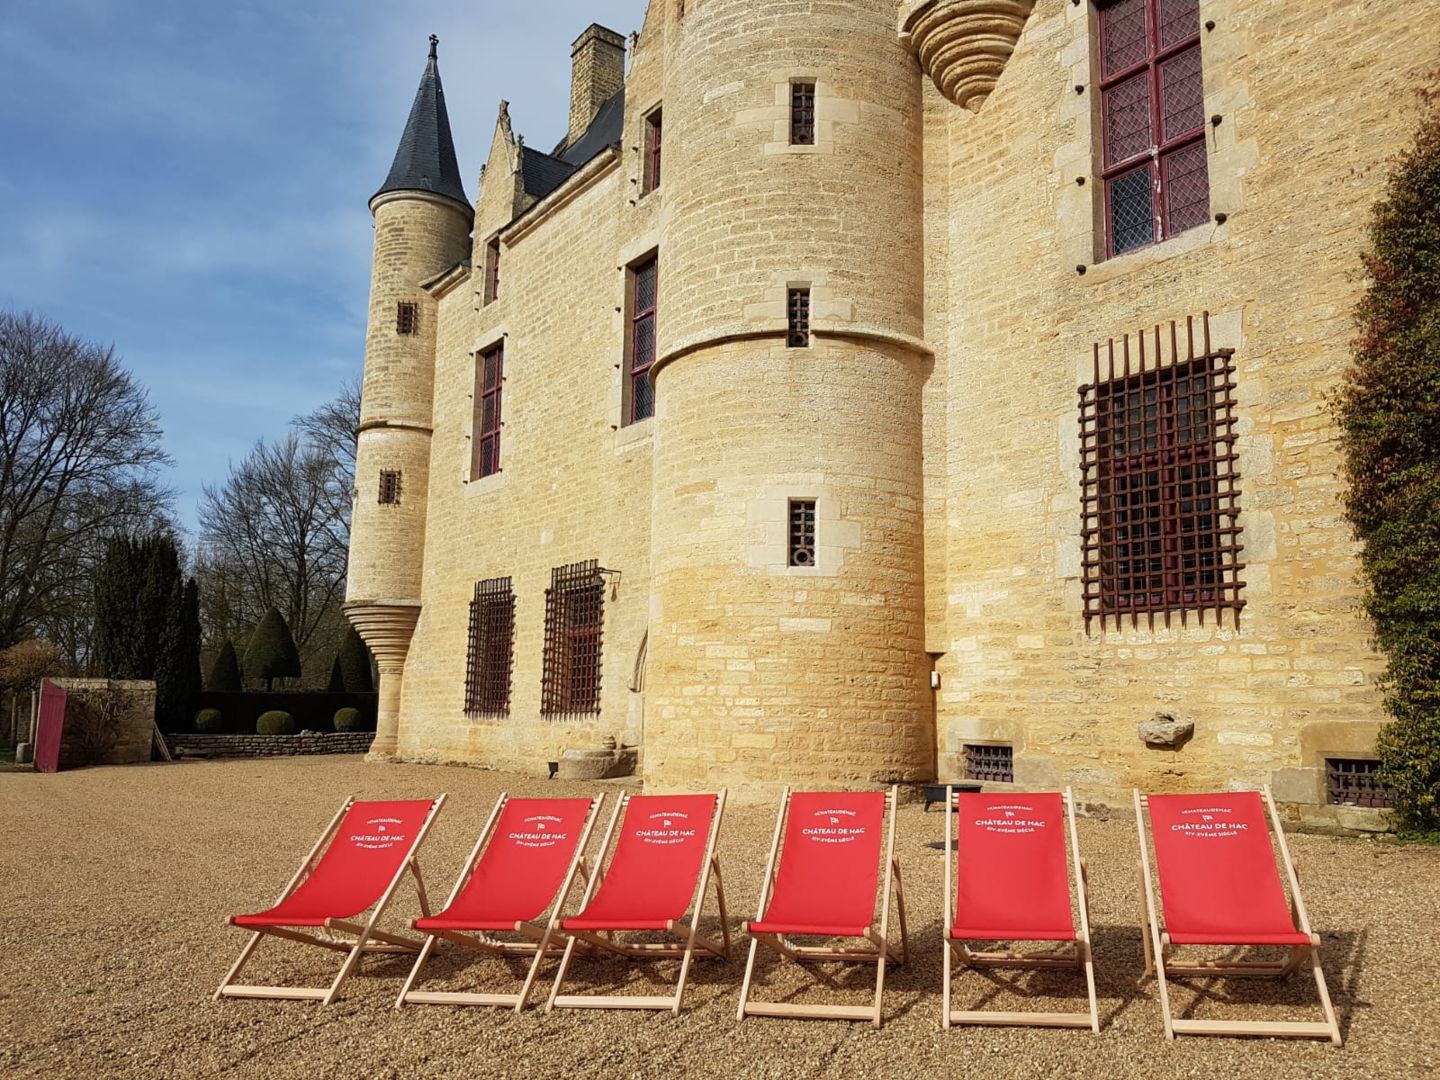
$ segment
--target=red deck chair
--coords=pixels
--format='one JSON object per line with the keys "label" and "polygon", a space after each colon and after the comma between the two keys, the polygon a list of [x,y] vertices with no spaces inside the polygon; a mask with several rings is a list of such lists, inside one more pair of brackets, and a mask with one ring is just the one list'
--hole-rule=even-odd
{"label": "red deck chair", "polygon": [[[596,814],[605,797],[557,799],[510,799],[502,793],[441,912],[414,920],[413,927],[427,934],[423,948],[396,1001],[396,1007],[409,1003],[507,1006],[522,1011],[543,959],[560,953],[551,943],[559,916],[578,872],[584,873],[583,855]],[[435,944],[441,939],[492,955],[533,957],[519,994],[491,994],[420,991],[412,989]],[[519,933],[529,941],[498,940],[495,933]],[[535,924],[548,908],[550,913],[543,926]]]}
{"label": "red deck chair", "polygon": [[[678,1015],[695,949],[707,955],[725,958],[730,955],[730,941],[720,871],[714,850],[726,798],[724,789],[716,795],[624,796],[614,810],[601,846],[601,862],[623,812],[624,819],[607,869],[589,878],[579,914],[560,921],[560,930],[568,940],[545,1011],[555,1007],[667,1009]],[[599,950],[629,958],[677,957],[682,960],[674,996],[563,995],[559,993],[579,941]],[[713,873],[724,944],[698,934],[697,928]],[[616,931],[661,931],[677,937],[678,942],[638,943],[616,939]],[[683,921],[693,902],[693,913],[688,923]]]}
{"label": "red deck chair", "polygon": [[[943,1006],[943,1027],[955,1024],[1012,1025],[1089,1028],[1098,1034],[1099,1022],[1090,941],[1086,870],[1079,853],[1071,793],[958,793],[947,788],[947,806],[954,806],[958,827],[955,867],[950,867],[951,821],[947,812],[945,835],[946,862]],[[973,1011],[951,1010],[952,955],[957,942],[964,965],[975,968],[1074,968],[1084,971],[1090,1009],[1084,1013]],[[1066,946],[1060,952],[974,951],[966,941],[1049,942]],[[1072,912],[1070,878],[1066,848],[1068,831],[1080,924],[1077,930]]]}
{"label": "red deck chair", "polygon": [[[737,1015],[740,1020],[747,1016],[870,1020],[877,1028],[881,1023],[886,959],[903,962],[907,946],[903,894],[898,861],[894,856],[896,787],[888,792],[783,792],[756,920],[744,925],[752,939]],[[862,961],[878,965],[873,1007],[754,1002],[748,999],[759,944],[797,961]],[[793,944],[791,936],[864,939],[867,948]],[[892,879],[899,913],[900,941],[898,949],[888,934]],[[878,931],[874,920],[882,852],[886,878],[879,894],[880,917]]]}
{"label": "red deck chair", "polygon": [[[1140,840],[1146,975],[1156,972],[1167,1039],[1178,1033],[1328,1038],[1336,1046],[1342,1041],[1319,958],[1320,937],[1311,930],[1291,856],[1268,787],[1261,792],[1234,792],[1219,794],[1134,796]],[[1166,977],[1288,976],[1309,958],[1326,1022],[1223,1021],[1173,1018],[1169,1002]],[[1175,946],[1282,947],[1289,955],[1276,961],[1228,960],[1173,963],[1166,954]],[[1163,907],[1163,930],[1157,911],[1150,870],[1145,812],[1147,808]],[[1289,884],[1289,903],[1277,869],[1270,832],[1271,826]]]}
{"label": "red deck chair", "polygon": [[[375,929],[406,871],[414,874],[422,911],[428,913],[428,905],[415,854],[446,799],[444,795],[434,800],[357,802],[348,797],[271,909],[257,914],[231,916],[229,923],[254,932],[213,996],[315,1000],[329,1005],[363,953],[418,952],[422,942]],[[347,953],[339,974],[328,988],[230,985],[266,935]],[[354,920],[369,909],[370,915],[363,923]],[[350,942],[336,936],[336,932],[354,936]]]}

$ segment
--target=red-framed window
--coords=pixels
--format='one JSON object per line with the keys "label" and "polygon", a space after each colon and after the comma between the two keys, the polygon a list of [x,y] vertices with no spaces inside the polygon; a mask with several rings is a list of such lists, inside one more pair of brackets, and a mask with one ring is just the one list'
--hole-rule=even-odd
{"label": "red-framed window", "polygon": [[654,362],[656,349],[656,310],[658,283],[658,256],[652,256],[630,270],[630,319],[627,373],[628,385],[625,423],[629,424],[652,417],[654,410],[654,391],[648,376]]}
{"label": "red-framed window", "polygon": [[474,478],[482,478],[500,471],[501,418],[503,377],[503,342],[480,353],[477,363],[476,407],[474,429],[475,452],[472,473]]}
{"label": "red-framed window", "polygon": [[642,195],[647,194],[659,187],[661,182],[662,146],[663,127],[662,122],[662,112],[658,107],[645,117],[644,162],[642,185]]}
{"label": "red-framed window", "polygon": [[1149,245],[1204,223],[1210,216],[1198,0],[1109,0],[1098,8],[1103,146],[1102,174],[1105,203],[1107,255],[1114,256]]}
{"label": "red-framed window", "polygon": [[500,297],[500,242],[497,238],[490,241],[486,247],[484,271],[484,285],[483,304],[490,304]]}

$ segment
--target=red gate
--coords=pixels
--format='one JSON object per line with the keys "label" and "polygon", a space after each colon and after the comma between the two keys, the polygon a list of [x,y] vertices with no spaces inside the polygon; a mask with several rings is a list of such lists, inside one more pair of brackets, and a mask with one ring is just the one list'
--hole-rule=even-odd
{"label": "red gate", "polygon": [[35,752],[35,766],[37,770],[52,773],[58,771],[62,732],[65,719],[68,696],[67,692],[48,680],[41,682],[39,718]]}

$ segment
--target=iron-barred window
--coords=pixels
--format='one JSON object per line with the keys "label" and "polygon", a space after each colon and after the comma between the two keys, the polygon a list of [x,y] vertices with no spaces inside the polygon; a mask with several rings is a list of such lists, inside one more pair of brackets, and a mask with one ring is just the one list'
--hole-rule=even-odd
{"label": "iron-barred window", "polygon": [[815,141],[815,94],[816,88],[814,82],[792,82],[791,87],[790,140],[791,145],[813,145]]}
{"label": "iron-barred window", "polygon": [[385,505],[397,505],[401,502],[402,484],[402,472],[397,469],[387,469],[380,472],[378,503]]}
{"label": "iron-barred window", "polygon": [[501,416],[503,379],[503,342],[481,353],[477,362],[477,382],[475,402],[473,479],[484,478],[500,471]]}
{"label": "iron-barred window", "polygon": [[1198,0],[1111,0],[1099,6],[1100,79],[1107,253],[1112,256],[1143,247],[1204,223],[1210,215]]}
{"label": "iron-barred window", "polygon": [[465,694],[465,713],[470,716],[504,717],[509,714],[512,671],[515,600],[510,577],[477,581],[470,606]]}
{"label": "iron-barred window", "polygon": [[625,423],[629,424],[652,417],[654,410],[654,391],[648,375],[655,359],[656,339],[656,312],[658,281],[658,257],[652,256],[630,269],[630,320],[628,350],[628,381]]}
{"label": "iron-barred window", "polygon": [[789,502],[788,564],[793,567],[810,567],[815,565],[816,535],[816,501],[812,499],[796,499]]}
{"label": "iron-barred window", "polygon": [[810,346],[810,288],[790,288],[787,294],[787,346],[794,348],[805,348]]}
{"label": "iron-barred window", "polygon": [[600,700],[603,618],[603,576],[595,560],[553,568],[551,586],[546,592],[545,634],[542,679],[542,715],[555,720],[594,714],[600,712]]}
{"label": "iron-barred window", "polygon": [[647,194],[660,186],[661,181],[662,147],[662,111],[657,108],[645,117],[644,161],[641,194]]}
{"label": "iron-barred window", "polygon": [[1143,613],[1153,628],[1156,613],[1163,613],[1168,627],[1172,612],[1179,612],[1183,626],[1190,612],[1233,612],[1237,625],[1241,608],[1239,492],[1235,445],[1233,349],[1212,349],[1207,314],[1198,327],[1188,318],[1182,332],[1173,321],[1168,332],[1168,361],[1162,357],[1162,328],[1142,334],[1106,344],[1103,378],[1100,345],[1094,346],[1094,383],[1080,388],[1082,500],[1083,594],[1087,633],[1097,617],[1103,632],[1106,619],[1129,616],[1133,627]]}
{"label": "iron-barred window", "polygon": [[413,302],[397,301],[396,312],[396,333],[402,335],[413,335],[418,333],[418,305]]}
{"label": "iron-barred window", "polygon": [[1394,804],[1394,791],[1379,780],[1379,761],[1368,759],[1326,758],[1327,802],[1333,805],[1345,805],[1378,808],[1392,808]]}
{"label": "iron-barred window", "polygon": [[994,745],[966,744],[964,748],[966,765],[965,779],[986,782],[1013,782],[1013,748],[1008,745]]}

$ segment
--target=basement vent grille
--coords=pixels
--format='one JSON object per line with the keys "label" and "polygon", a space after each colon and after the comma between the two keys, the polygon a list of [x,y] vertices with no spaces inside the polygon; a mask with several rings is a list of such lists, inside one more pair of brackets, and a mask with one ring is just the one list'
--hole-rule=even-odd
{"label": "basement vent grille", "polygon": [[1326,758],[1326,794],[1328,804],[1378,808],[1391,808],[1394,804],[1394,791],[1380,783],[1378,775],[1379,761],[1362,759]]}
{"label": "basement vent grille", "polygon": [[967,744],[964,747],[966,767],[965,779],[986,782],[1013,782],[1013,748],[1008,745],[989,745]]}

